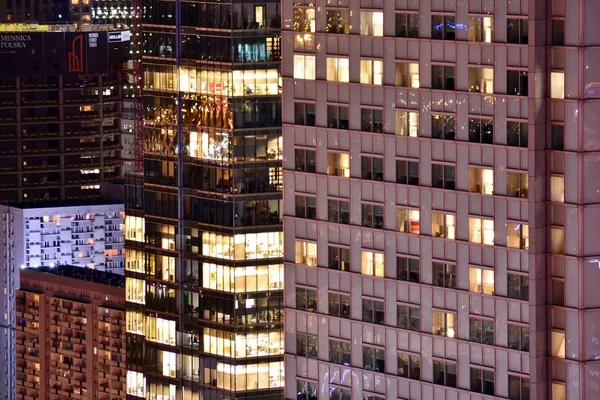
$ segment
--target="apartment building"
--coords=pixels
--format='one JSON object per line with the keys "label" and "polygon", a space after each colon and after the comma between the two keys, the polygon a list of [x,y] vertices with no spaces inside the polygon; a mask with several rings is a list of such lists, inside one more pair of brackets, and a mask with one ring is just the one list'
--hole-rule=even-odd
{"label": "apartment building", "polygon": [[124,279],[121,275],[69,266],[21,271],[21,289],[17,292],[16,305],[16,397],[7,397],[25,400],[35,399],[46,400],[80,399],[107,400],[118,400],[126,398]]}
{"label": "apartment building", "polygon": [[600,3],[591,1],[539,0],[492,1],[486,0],[311,1],[282,3],[285,275],[285,399],[427,399],[486,398],[574,400],[600,398],[597,329],[600,316],[597,226],[600,218],[599,139],[599,38],[596,21],[600,13]]}
{"label": "apartment building", "polygon": [[10,206],[0,205],[0,212],[7,227],[3,230],[4,250],[11,248],[0,257],[3,268],[15,266],[19,269],[46,267],[54,267],[60,265],[70,265],[123,274],[125,269],[124,204],[87,203],[78,204],[58,204],[51,207],[28,204],[17,204]]}
{"label": "apartment building", "polygon": [[145,151],[142,176],[128,176],[126,192],[126,282],[128,353],[128,387],[138,388],[132,395],[138,398],[169,400],[280,399],[283,391],[283,304],[282,169],[280,53],[280,2],[211,3],[198,1],[166,2],[152,0],[143,3],[142,16]]}

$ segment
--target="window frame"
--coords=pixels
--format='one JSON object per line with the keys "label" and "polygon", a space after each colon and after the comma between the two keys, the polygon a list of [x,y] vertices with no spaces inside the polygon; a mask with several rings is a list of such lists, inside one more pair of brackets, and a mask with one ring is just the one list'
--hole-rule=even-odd
{"label": "window frame", "polygon": [[[316,153],[315,149],[311,148],[298,147],[294,147],[294,155],[295,159],[294,168],[295,171],[311,173],[316,173]],[[298,156],[298,152],[304,152],[303,159],[303,164],[299,166],[298,163],[299,158]],[[313,164],[307,163],[308,158],[307,157],[307,152],[311,152],[313,157],[312,159],[314,162]]]}
{"label": "window frame", "polygon": [[[317,312],[317,299],[318,289],[307,286],[301,285],[295,285],[296,300],[295,309],[297,310],[315,313]],[[300,308],[299,303],[299,293],[302,293],[302,290],[305,294],[306,304],[304,308]],[[309,307],[311,298],[310,299],[307,292],[314,292],[314,308]]]}
{"label": "window frame", "polygon": [[[416,353],[401,351],[397,351],[398,365],[397,375],[406,379],[417,380],[421,380],[421,366],[422,364],[421,359],[421,355]],[[402,374],[400,372],[400,359],[406,357],[406,361],[403,360],[406,366],[406,373]],[[418,364],[418,372],[416,377],[415,375],[415,368],[413,368],[413,364]]]}
{"label": "window frame", "polygon": [[[420,228],[420,209],[413,207],[396,206],[396,232],[400,232],[405,233],[418,235],[421,233]],[[417,216],[417,223],[418,223],[416,231],[413,228],[412,222],[416,221],[410,218],[412,214],[413,216],[415,212]],[[401,218],[401,213],[405,213],[405,218]]]}
{"label": "window frame", "polygon": [[[331,289],[328,293],[328,315],[340,318],[349,319],[351,318],[351,309],[352,301],[351,294],[343,292],[331,291]],[[339,312],[337,314],[332,312],[331,303],[332,296],[337,296],[338,298],[337,303]],[[343,303],[342,302],[342,297],[347,298],[348,302],[346,311],[342,308]]]}
{"label": "window frame", "polygon": [[[439,162],[431,162],[431,187],[437,189],[451,190],[455,190],[456,184],[456,164],[447,163]],[[441,168],[442,173],[442,177],[436,179],[434,175],[436,168]],[[447,178],[447,175],[453,176],[455,178],[451,179]],[[441,181],[441,186],[436,182]],[[449,169],[453,167],[453,171]]]}
{"label": "window frame", "polygon": [[[361,321],[363,322],[380,325],[385,325],[385,303],[383,299],[376,298],[372,297],[362,296],[361,301]],[[370,318],[366,314],[366,309],[365,305],[371,303],[370,310]],[[380,315],[377,314],[380,313]]]}
{"label": "window frame", "polygon": [[[318,359],[318,339],[317,335],[311,335],[307,333],[303,333],[297,332],[296,335],[296,356],[303,357],[311,359]],[[303,341],[304,343],[305,353],[304,351],[301,355],[300,350],[300,342]],[[314,345],[313,348],[314,352],[310,352],[310,344],[311,340]]]}
{"label": "window frame", "polygon": [[[332,223],[345,224],[350,224],[350,203],[349,199],[339,198],[331,198],[327,197],[327,221]],[[332,218],[335,216],[330,214],[331,209],[330,205],[336,203],[337,203],[337,218]],[[342,204],[344,204],[348,213],[342,212]],[[346,216],[346,218],[343,217]]]}
{"label": "window frame", "polygon": [[[469,315],[469,341],[486,345],[495,346],[495,322],[493,318],[487,318],[483,316],[479,315]],[[478,332],[474,335],[473,328],[477,328]],[[474,327],[474,321],[480,325],[478,327]],[[490,331],[491,333],[491,343],[489,340]],[[491,330],[489,329],[491,325]]]}
{"label": "window frame", "polygon": [[[373,107],[360,107],[361,117],[361,132],[384,133],[384,112],[383,108]],[[364,121],[365,112],[369,113],[369,118],[368,129],[365,119]],[[375,116],[375,112],[381,113],[381,120],[376,120]]]}
{"label": "window frame", "polygon": [[[419,161],[414,159],[400,159],[396,158],[396,183],[399,184],[415,186],[419,186],[420,178]],[[399,175],[399,172],[402,172],[403,168],[400,167],[405,163],[406,179],[400,179],[404,178],[403,174]],[[416,179],[414,174],[415,170],[414,169],[416,166]]]}
{"label": "window frame", "polygon": [[[436,63],[431,63],[431,90],[441,90],[456,91],[456,65],[448,63]],[[441,72],[442,79],[441,80],[441,85],[437,85],[438,80],[435,76],[440,76],[439,72]],[[434,70],[434,68],[444,68],[440,71],[438,70]],[[449,79],[453,79],[450,82]]]}
{"label": "window frame", "polygon": [[[385,366],[385,347],[373,345],[374,344],[365,344],[363,343],[362,347],[363,359],[362,365],[363,369],[382,373],[386,373]],[[365,353],[366,351],[370,351],[372,354],[372,360],[366,360]],[[370,361],[372,365],[371,368],[366,368],[370,365],[366,361]]]}
{"label": "window frame", "polygon": [[[394,19],[395,27],[395,37],[408,38],[415,38],[415,39],[419,37],[419,16],[418,12],[404,11],[398,11],[396,10]],[[404,17],[405,21],[399,21],[399,17],[400,16]],[[399,28],[399,22],[401,26]]]}
{"label": "window frame", "polygon": [[[490,117],[491,118],[486,118],[483,116],[479,116],[475,118],[469,116],[468,121],[468,137],[470,143],[494,144],[494,119]],[[491,126],[491,135],[488,130]]]}
{"label": "window frame", "polygon": [[[432,360],[433,362],[433,383],[437,385],[456,388],[457,386],[457,378],[458,366],[456,361],[451,361],[434,357]],[[442,375],[442,380],[441,384],[436,378],[435,373],[436,368],[436,364],[443,366]],[[449,367],[453,367],[454,371],[454,382],[448,379],[449,372],[448,371]]]}
{"label": "window frame", "polygon": [[[431,14],[431,25],[432,29],[431,34],[431,40],[456,40],[456,13],[439,13],[435,12]],[[434,18],[442,18],[441,24],[437,25],[441,27],[440,34],[435,34],[436,21],[434,21]]]}
{"label": "window frame", "polygon": [[[411,256],[404,254],[400,255],[396,255],[396,279],[400,281],[411,282],[416,283],[420,283],[420,258],[415,256]],[[401,266],[400,264],[406,264]]]}
{"label": "window frame", "polygon": [[[432,260],[432,285],[437,287],[441,287],[451,289],[456,289],[456,263],[450,263],[446,261],[441,262],[439,261]],[[436,283],[436,276],[441,276],[442,280],[441,284]],[[438,269],[441,265],[442,274],[436,273],[436,266]],[[453,273],[448,273],[449,267],[452,267],[454,271]]]}
{"label": "window frame", "polygon": [[[456,115],[448,113],[432,113],[431,116],[431,139],[448,140],[456,140]],[[442,130],[440,133],[438,129],[434,130],[435,125],[441,125]],[[440,123],[435,123],[436,119],[442,122]]]}
{"label": "window frame", "polygon": [[[396,326],[401,329],[417,332],[421,332],[423,330],[421,328],[420,307],[419,305],[403,303],[397,303],[396,306]],[[401,317],[406,320],[406,324],[400,323]],[[414,322],[418,321],[418,327],[416,327]],[[406,315],[400,316],[401,313]]]}
{"label": "window frame", "polygon": [[[365,155],[361,154],[361,179],[375,181],[384,182],[384,172],[385,166],[384,161],[384,157],[379,155]],[[375,170],[375,159],[381,163],[381,171]],[[366,161],[371,167],[367,166],[367,170],[364,169]],[[380,178],[381,179],[375,179]]]}

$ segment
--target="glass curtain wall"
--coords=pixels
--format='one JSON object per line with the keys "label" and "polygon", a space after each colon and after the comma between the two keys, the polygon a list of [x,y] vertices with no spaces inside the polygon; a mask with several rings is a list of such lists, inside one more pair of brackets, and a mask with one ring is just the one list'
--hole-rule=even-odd
{"label": "glass curtain wall", "polygon": [[281,399],[284,384],[283,303],[282,171],[280,47],[280,6],[278,1],[255,2],[239,1],[218,2],[145,0],[143,8],[143,65],[145,145],[143,182],[129,178],[127,190],[129,222],[128,256],[141,258],[141,263],[128,262],[127,277],[131,294],[127,305],[128,365],[132,396],[159,400],[254,399]]}

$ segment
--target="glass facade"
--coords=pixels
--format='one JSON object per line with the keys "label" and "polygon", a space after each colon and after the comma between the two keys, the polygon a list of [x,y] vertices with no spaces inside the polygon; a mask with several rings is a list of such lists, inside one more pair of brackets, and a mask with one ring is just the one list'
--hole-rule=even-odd
{"label": "glass facade", "polygon": [[144,97],[143,102],[145,134],[144,175],[128,177],[126,223],[128,254],[140,258],[140,263],[129,259],[126,275],[128,350],[128,376],[134,384],[130,396],[161,400],[254,399],[280,399],[284,384],[282,182],[281,88],[280,65],[280,2],[215,2],[187,1],[180,4],[154,0],[143,2],[142,47]]}

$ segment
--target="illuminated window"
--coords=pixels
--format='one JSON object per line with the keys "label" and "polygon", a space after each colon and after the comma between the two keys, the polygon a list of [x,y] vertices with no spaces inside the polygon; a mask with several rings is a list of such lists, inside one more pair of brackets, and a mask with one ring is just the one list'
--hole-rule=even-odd
{"label": "illuminated window", "polygon": [[418,88],[420,87],[419,76],[419,63],[397,62],[395,69],[396,72],[395,85],[399,87],[405,87]]}
{"label": "illuminated window", "polygon": [[495,341],[494,328],[494,320],[488,319],[484,319],[476,317],[469,317],[470,327],[469,340],[474,342],[491,345],[494,345]]}
{"label": "illuminated window", "polygon": [[146,340],[174,346],[176,343],[176,322],[150,315],[146,317]]}
{"label": "illuminated window", "polygon": [[551,252],[554,254],[564,254],[564,246],[565,238],[564,229],[557,227],[551,227],[550,231],[551,231],[550,239],[551,243]]}
{"label": "illuminated window", "polygon": [[361,258],[361,271],[363,275],[366,275],[380,277],[384,277],[385,266],[384,263],[384,254],[376,252],[363,250]]}
{"label": "illuminated window", "polygon": [[493,194],[494,188],[494,173],[493,169],[479,168],[469,167],[469,191],[474,193],[489,194],[489,195]]}
{"label": "illuminated window", "polygon": [[203,277],[202,286],[209,289],[240,293],[263,291],[283,289],[283,265],[256,266],[238,267],[231,267],[213,264],[205,263],[202,266]]}
{"label": "illuminated window", "polygon": [[492,43],[493,39],[493,18],[486,16],[473,16],[469,18],[469,41],[478,42]]}
{"label": "illuminated window", "polygon": [[145,304],[146,282],[143,280],[127,277],[126,280],[126,301],[128,301],[140,304]]}
{"label": "illuminated window", "polygon": [[560,331],[551,331],[551,356],[564,359],[565,357],[565,333]]}
{"label": "illuminated window", "polygon": [[327,81],[338,82],[349,82],[349,59],[340,57],[327,57],[326,63],[327,71]]}
{"label": "illuminated window", "polygon": [[470,267],[469,270],[469,288],[470,292],[479,293],[490,295],[494,294],[494,270]]}
{"label": "illuminated window", "polygon": [[383,12],[360,11],[360,35],[375,36],[379,37],[383,36],[383,25],[384,21]]}
{"label": "illuminated window", "polygon": [[479,143],[494,144],[493,135],[493,120],[489,119],[469,118],[469,142]]}
{"label": "illuminated window", "polygon": [[454,240],[456,232],[456,217],[454,214],[450,214],[437,212],[432,212],[432,236],[436,237],[449,239]]}
{"label": "illuminated window", "polygon": [[494,92],[494,77],[493,68],[487,68],[469,67],[468,71],[469,75],[469,92],[475,92],[486,93],[490,94]]}
{"label": "illuminated window", "polygon": [[295,250],[295,263],[300,264],[304,264],[311,267],[317,267],[317,244],[309,242],[297,240]]}
{"label": "illuminated window", "polygon": [[420,233],[420,211],[415,209],[397,208],[397,231],[400,232],[418,234]]}
{"label": "illuminated window", "polygon": [[294,54],[294,79],[300,79],[313,80],[316,78],[315,55],[304,55]]}
{"label": "illuminated window", "polygon": [[456,314],[451,312],[447,312],[437,311],[433,310],[432,322],[433,320],[432,333],[435,335],[443,336],[451,338],[454,338],[456,333]]}
{"label": "illuminated window", "polygon": [[493,220],[475,217],[469,217],[469,241],[473,243],[478,243],[488,245],[494,245],[494,222]]}
{"label": "illuminated window", "polygon": [[373,60],[360,60],[360,83],[364,84],[383,85],[383,61]]}
{"label": "illuminated window", "polygon": [[564,99],[565,76],[564,72],[550,72],[550,93],[551,91],[550,97],[556,99]]}
{"label": "illuminated window", "polygon": [[233,237],[231,236],[218,234],[207,232],[202,232],[202,255],[219,258],[242,260],[247,259],[278,258],[283,256],[283,236],[282,232],[266,232],[260,233],[238,234]]}
{"label": "illuminated window", "polygon": [[550,198],[552,202],[564,203],[564,176],[550,176]]}
{"label": "illuminated window", "polygon": [[511,349],[529,352],[529,328],[526,326],[511,324],[507,324],[508,346]]}
{"label": "illuminated window", "polygon": [[132,395],[137,397],[146,398],[146,379],[144,374],[140,372],[132,371],[128,370],[126,378],[127,380],[127,394]]}
{"label": "illuminated window", "polygon": [[528,173],[507,172],[507,196],[513,197],[528,198]]}
{"label": "illuminated window", "polygon": [[551,400],[565,400],[567,399],[566,394],[566,385],[563,383],[556,382],[552,382],[551,391]]}
{"label": "illuminated window", "polygon": [[175,378],[177,371],[177,353],[164,351],[158,350],[159,361],[162,355],[162,372],[163,376]]}
{"label": "illuminated window", "polygon": [[350,158],[348,153],[328,152],[327,155],[327,175],[346,177],[350,177]]}
{"label": "illuminated window", "polygon": [[126,332],[131,333],[142,335],[144,335],[144,315],[142,312],[127,310],[126,315]]}
{"label": "illuminated window", "polygon": [[417,137],[419,132],[419,112],[414,112],[402,111],[396,110],[395,115],[396,128],[395,133],[397,135],[404,136]]}
{"label": "illuminated window", "polygon": [[129,271],[139,272],[143,273],[145,272],[144,268],[144,264],[143,251],[130,248],[125,248],[126,255],[125,259],[126,259],[125,269]]}
{"label": "illuminated window", "polygon": [[263,389],[284,387],[284,373],[283,362],[277,361],[257,364],[239,365],[234,366],[218,362],[216,370],[214,374],[215,379],[211,381],[212,371],[207,371],[208,368],[205,369],[205,384],[210,385],[216,381],[216,387],[222,389],[239,391]]}
{"label": "illuminated window", "polygon": [[143,217],[138,217],[127,215],[125,218],[125,239],[140,242],[145,242],[145,223]]}
{"label": "illuminated window", "polygon": [[294,19],[293,30],[299,32],[315,32],[315,8],[306,8],[294,7]]}
{"label": "illuminated window", "polygon": [[518,223],[520,222],[507,222],[507,247],[512,248],[522,249],[526,250],[529,249],[529,235],[528,224]]}

